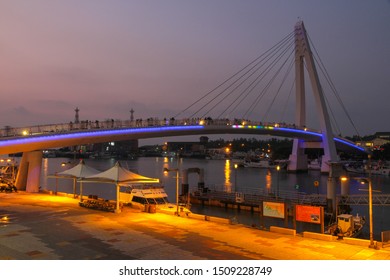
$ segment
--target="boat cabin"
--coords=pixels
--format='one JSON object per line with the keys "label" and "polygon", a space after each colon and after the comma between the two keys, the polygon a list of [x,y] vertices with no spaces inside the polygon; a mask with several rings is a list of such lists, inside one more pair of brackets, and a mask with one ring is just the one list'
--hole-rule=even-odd
{"label": "boat cabin", "polygon": [[354,228],[354,222],[353,215],[347,214],[342,214],[337,216],[337,224],[340,230],[345,233]]}
{"label": "boat cabin", "polygon": [[148,204],[165,204],[169,203],[167,194],[162,186],[158,186],[144,185],[143,186],[137,185],[138,186],[133,186],[124,191],[120,193],[120,198],[122,202],[126,204],[128,203],[140,205],[142,209],[142,206]]}

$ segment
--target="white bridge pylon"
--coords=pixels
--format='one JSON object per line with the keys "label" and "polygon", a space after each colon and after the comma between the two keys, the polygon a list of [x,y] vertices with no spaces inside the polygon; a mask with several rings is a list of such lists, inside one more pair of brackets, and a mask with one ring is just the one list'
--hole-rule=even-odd
{"label": "white bridge pylon", "polygon": [[[299,21],[295,26],[295,56],[296,86],[296,110],[295,123],[300,127],[306,127],[306,121],[305,87],[304,70],[304,60],[307,68],[319,118],[320,126],[322,137],[321,147],[323,148],[324,152],[321,165],[321,172],[325,173],[329,173],[327,184],[327,201],[328,207],[327,211],[336,214],[336,188],[342,171],[342,167],[337,152],[330,120],[325,101],[323,92],[320,83],[306,31],[303,22]],[[294,138],[292,153],[289,158],[289,163],[288,170],[296,172],[299,171],[307,171],[308,167],[308,159],[304,152],[305,147],[310,146],[310,143],[306,142],[302,139]]]}
{"label": "white bridge pylon", "polygon": [[[313,57],[309,42],[303,22],[299,21],[295,26],[295,70],[296,76],[295,80],[296,88],[296,107],[295,124],[299,127],[306,127],[306,113],[305,90],[304,65],[304,60],[306,63],[306,67],[309,75],[311,86],[314,96],[317,110],[319,117],[320,127],[322,135],[322,141],[321,146],[324,150],[324,154],[322,158],[321,172],[328,173],[331,171],[331,165],[340,161],[337,153],[333,134],[329,116],[326,105],[321,85],[320,84],[318,74],[315,66]],[[294,140],[292,153],[289,158],[289,163],[288,170],[293,172],[308,171],[308,161],[307,156],[304,152],[304,149],[309,147],[311,143],[305,141],[297,138]]]}

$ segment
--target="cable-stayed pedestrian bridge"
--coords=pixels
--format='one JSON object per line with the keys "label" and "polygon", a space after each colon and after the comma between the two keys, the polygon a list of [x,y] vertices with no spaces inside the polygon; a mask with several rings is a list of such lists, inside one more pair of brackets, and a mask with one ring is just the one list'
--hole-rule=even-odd
{"label": "cable-stayed pedestrian bridge", "polygon": [[[337,150],[352,150],[363,152],[362,148],[347,140],[335,135],[342,135],[338,121],[349,120],[358,135],[359,134],[317,52],[313,47],[302,21],[298,21],[293,30],[279,42],[223,82],[169,119],[159,120],[153,119],[135,120],[131,117],[128,121],[79,122],[77,109],[74,123],[16,129],[8,127],[1,131],[0,154],[8,153],[23,152],[23,156],[17,182],[18,187],[37,192],[39,185],[40,167],[42,160],[42,149],[102,142],[174,136],[220,134],[250,134],[289,137],[294,139],[292,151],[289,159],[288,170],[294,172],[308,170],[308,158],[304,150],[311,148],[322,148],[321,171],[329,173],[327,192],[327,199],[332,202],[335,211],[337,179],[342,172],[340,159]],[[319,130],[308,129],[307,114],[307,107],[315,108],[314,113],[318,120]],[[334,113],[335,105],[331,104],[331,98],[338,102],[347,117],[342,117]],[[314,105],[308,105],[306,93],[311,91]],[[295,107],[289,104],[291,94],[295,87]],[[286,117],[289,113],[295,116],[294,121],[284,121],[292,117]],[[323,72],[325,83],[321,83],[319,73]],[[332,96],[326,96],[326,84]],[[305,84],[307,76],[311,87]],[[189,92],[185,97],[192,96]],[[294,126],[286,124],[293,122]],[[280,97],[285,93],[287,97]],[[277,112],[273,111],[276,106]]]}
{"label": "cable-stayed pedestrian bridge", "polygon": [[[75,124],[57,124],[5,129],[0,130],[0,154],[6,154],[72,146],[105,142],[177,136],[222,134],[265,135],[288,138],[296,138],[303,139],[307,145],[321,147],[322,136],[321,132],[303,127],[297,127],[292,124],[267,123],[245,120],[246,121],[224,119],[214,120],[193,119],[169,120],[148,119],[144,120],[130,121],[110,120],[98,122],[83,122]],[[333,137],[339,150],[348,151],[364,152],[363,148],[348,140],[340,137]]]}

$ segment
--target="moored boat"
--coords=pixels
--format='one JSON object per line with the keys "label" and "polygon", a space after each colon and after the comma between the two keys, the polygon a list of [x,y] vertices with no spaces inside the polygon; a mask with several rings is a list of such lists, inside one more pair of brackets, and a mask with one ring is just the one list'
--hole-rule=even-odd
{"label": "moored boat", "polygon": [[367,165],[369,164],[360,163],[362,164],[352,163],[346,164],[345,167],[346,171],[353,173],[364,174],[379,175],[390,176],[390,167],[388,163],[380,161],[379,161],[372,164],[371,163],[371,168]]}
{"label": "moored boat", "polygon": [[125,190],[120,192],[120,200],[124,205],[128,205],[134,208],[142,210],[146,212],[152,213],[157,212],[173,212],[171,213],[182,212],[189,213],[190,211],[187,207],[181,204],[177,205],[169,202],[167,193],[165,191],[163,186],[157,185],[138,184],[136,185],[130,185],[122,186]]}
{"label": "moored boat", "polygon": [[256,168],[276,168],[276,166],[271,160],[267,159],[262,159],[258,160],[245,160],[243,164],[245,166],[243,167]]}
{"label": "moored boat", "polygon": [[321,170],[321,160],[319,159],[315,159],[308,162],[308,169],[311,170]]}
{"label": "moored boat", "polygon": [[350,214],[341,214],[337,216],[337,221],[329,226],[324,233],[329,234],[341,237],[356,237],[360,235],[364,226],[365,222],[365,218],[361,216],[358,215],[354,216]]}

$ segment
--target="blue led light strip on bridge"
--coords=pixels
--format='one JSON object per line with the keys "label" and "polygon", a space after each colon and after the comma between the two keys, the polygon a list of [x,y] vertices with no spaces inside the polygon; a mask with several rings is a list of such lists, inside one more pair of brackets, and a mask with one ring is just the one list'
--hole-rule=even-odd
{"label": "blue led light strip on bridge", "polygon": [[156,127],[138,128],[118,129],[95,131],[78,132],[62,134],[54,135],[40,135],[23,138],[13,139],[9,139],[0,141],[0,146],[7,146],[21,144],[37,143],[46,141],[67,140],[65,139],[83,138],[96,137],[107,136],[111,136],[125,134],[148,133],[169,131],[186,130],[197,130],[204,129],[204,126],[196,125],[198,126],[176,126]]}
{"label": "blue led light strip on bridge", "polygon": [[[270,126],[254,125],[250,125],[246,126],[242,125],[232,125],[232,128],[244,128],[255,129],[276,130],[290,132],[317,136],[322,138],[322,134],[318,132],[309,131],[300,129],[287,128]],[[344,144],[359,150],[365,152],[365,149],[345,140],[335,137],[334,136],[333,140]]]}
{"label": "blue led light strip on bridge", "polygon": [[[3,140],[0,140],[0,147],[22,144],[37,143],[47,141],[65,140],[75,138],[85,138],[94,137],[111,136],[124,134],[149,133],[162,132],[186,130],[201,130],[205,128],[203,125],[190,125],[186,126],[174,126],[152,127],[117,129],[97,131],[92,131],[78,132],[54,135],[40,135],[23,138]],[[231,128],[236,129],[256,129],[280,131],[317,136],[318,137],[322,137],[322,133],[298,129],[269,126],[257,125],[232,125]],[[357,146],[350,142],[335,137],[334,140],[359,150],[365,152],[364,148]]]}

